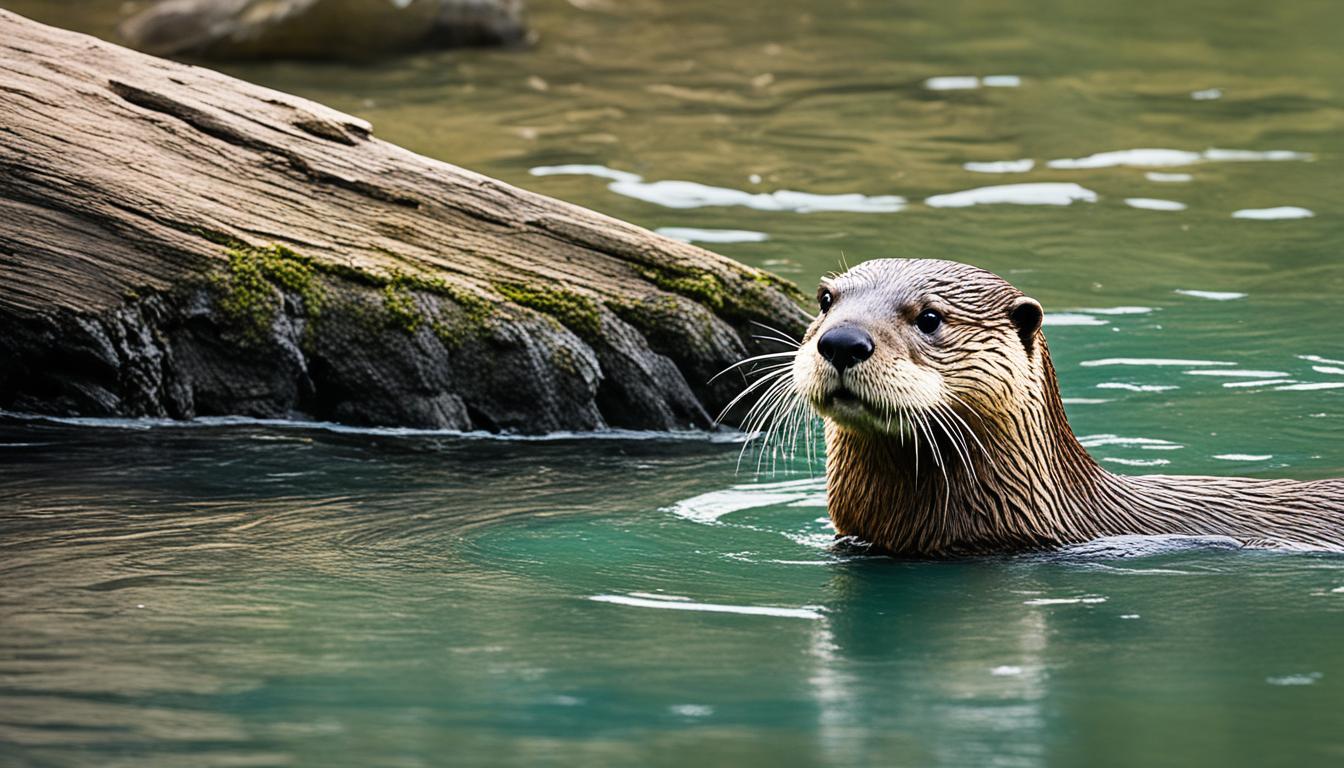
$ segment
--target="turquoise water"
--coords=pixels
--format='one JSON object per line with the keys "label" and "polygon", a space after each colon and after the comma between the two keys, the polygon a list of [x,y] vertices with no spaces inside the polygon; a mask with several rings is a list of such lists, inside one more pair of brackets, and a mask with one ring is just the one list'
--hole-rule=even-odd
{"label": "turquoise water", "polygon": [[[1344,760],[1344,566],[1340,557],[1131,543],[1109,553],[935,563],[897,562],[830,550],[817,460],[757,458],[730,435],[523,440],[263,424],[58,423],[7,418],[0,422],[0,765],[1003,765],[1332,765]],[[363,66],[229,65],[227,71],[371,118],[380,137],[677,236],[720,240],[708,246],[811,287],[824,272],[880,255],[956,258],[999,272],[1042,301],[1073,428],[1109,470],[1314,478],[1344,475],[1344,226],[1343,7],[1332,4],[1131,3],[1122,7],[977,2],[920,4],[534,2],[535,50],[431,53]],[[105,34],[120,5],[19,2],[5,7]]]}
{"label": "turquoise water", "polygon": [[1066,557],[911,563],[830,552],[818,483],[804,476],[761,483],[732,473],[736,447],[697,440],[566,440],[513,442],[247,426],[129,429],[10,423],[3,431],[7,512],[0,527],[0,763],[11,765],[745,765],[1327,765],[1344,757],[1339,687],[1344,671],[1344,561],[1334,557],[1199,548],[1122,559]]}

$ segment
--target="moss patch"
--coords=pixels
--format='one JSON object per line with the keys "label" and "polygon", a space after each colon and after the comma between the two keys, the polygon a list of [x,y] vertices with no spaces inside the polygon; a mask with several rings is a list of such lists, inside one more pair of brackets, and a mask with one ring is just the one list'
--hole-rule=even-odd
{"label": "moss patch", "polygon": [[[221,236],[213,239],[226,245],[227,267],[210,278],[220,295],[219,306],[227,318],[239,328],[247,342],[258,343],[265,339],[286,294],[301,298],[303,315],[313,321],[331,301],[322,278],[326,276],[381,290],[382,319],[391,326],[412,334],[427,323],[437,336],[447,344],[458,345],[465,337],[488,322],[495,310],[494,303],[465,289],[450,284],[442,278],[398,271],[381,272],[312,259],[283,245],[252,246]],[[415,298],[417,291],[446,297],[462,311],[447,317],[430,317]]]}
{"label": "moss patch", "polygon": [[756,283],[768,288],[773,288],[783,293],[795,302],[806,303],[811,300],[795,283],[770,272],[758,271],[753,278]]}
{"label": "moss patch", "polygon": [[597,303],[590,297],[574,292],[545,288],[533,288],[520,283],[495,283],[494,287],[500,294],[513,303],[529,308],[553,318],[582,338],[594,338],[600,333],[600,317]]}
{"label": "moss patch", "polygon": [[283,290],[302,298],[304,315],[315,319],[320,313],[325,298],[311,260],[279,244],[264,247],[238,247],[227,249],[228,264],[223,273],[215,276],[213,282],[222,294],[219,303],[220,308],[231,321],[239,326],[247,340],[257,342],[264,338],[281,305]]}
{"label": "moss patch", "polygon": [[730,285],[715,273],[699,268],[662,265],[645,265],[638,270],[643,277],[663,289],[701,303],[720,315],[733,320],[747,320],[759,318],[772,302],[767,292],[773,289],[796,301],[805,301],[803,294],[793,283],[767,272],[753,270]]}
{"label": "moss patch", "polygon": [[[375,279],[382,279],[383,307],[392,325],[412,334],[425,324],[444,344],[457,347],[470,334],[484,327],[494,315],[496,307],[493,303],[469,291],[450,284],[442,278],[393,270],[387,276],[371,275]],[[427,315],[413,297],[416,292],[427,293],[447,298],[460,309],[460,314],[456,313],[449,317]]]}
{"label": "moss patch", "polygon": [[665,295],[651,295],[635,302],[607,302],[606,307],[624,321],[640,331],[660,351],[697,344],[712,345],[716,330],[715,324],[716,314],[699,305],[689,309],[684,301]]}
{"label": "moss patch", "polygon": [[259,254],[259,261],[263,272],[269,280],[288,292],[298,295],[303,301],[304,314],[311,319],[321,314],[325,300],[323,288],[317,277],[317,271],[313,262],[310,258],[301,255],[282,245],[273,245],[266,248],[253,250]]}
{"label": "moss patch", "polygon": [[409,334],[414,334],[425,321],[425,317],[404,281],[394,280],[383,286],[383,307],[391,324]]}
{"label": "moss patch", "polygon": [[641,276],[663,289],[692,299],[708,306],[717,311],[724,307],[726,298],[723,284],[717,276],[705,270],[678,268],[663,266],[658,268],[646,267],[640,270]]}
{"label": "moss patch", "polygon": [[495,308],[494,304],[488,300],[467,290],[452,285],[442,278],[401,272],[397,271],[390,274],[389,282],[408,290],[417,290],[446,297],[459,306],[465,314],[465,319],[469,324],[476,325],[485,323],[494,314]]}

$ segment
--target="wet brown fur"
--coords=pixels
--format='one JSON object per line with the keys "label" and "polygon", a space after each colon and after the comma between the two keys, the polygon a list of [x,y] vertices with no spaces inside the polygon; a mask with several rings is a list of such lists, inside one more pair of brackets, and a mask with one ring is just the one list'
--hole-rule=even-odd
{"label": "wet brown fur", "polygon": [[[839,534],[856,537],[889,552],[911,556],[1005,553],[1052,548],[1105,536],[1137,534],[1223,535],[1250,545],[1344,551],[1344,479],[1309,482],[1197,476],[1118,476],[1104,470],[1088,454],[1069,428],[1040,320],[1039,305],[993,273],[954,262],[925,260],[879,260],[865,263],[822,284],[832,292],[833,307],[814,321],[794,359],[792,374],[795,391],[826,417],[828,511]],[[871,358],[840,374],[821,358],[814,343],[821,333],[838,324],[856,324],[871,332],[877,349]],[[936,335],[920,334],[912,319],[931,306],[946,318]],[[828,399],[842,385],[865,404],[847,408]]]}

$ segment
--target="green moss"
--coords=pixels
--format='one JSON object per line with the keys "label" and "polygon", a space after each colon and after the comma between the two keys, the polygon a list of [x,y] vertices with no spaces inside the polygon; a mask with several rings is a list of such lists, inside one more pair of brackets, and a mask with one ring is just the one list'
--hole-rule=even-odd
{"label": "green moss", "polygon": [[430,321],[430,330],[444,345],[455,348],[461,345],[465,338],[465,336],[459,328],[445,322],[440,318],[436,318]]}
{"label": "green moss", "polygon": [[807,297],[791,282],[765,271],[751,270],[745,272],[742,279],[727,283],[715,273],[700,268],[645,264],[640,270],[641,275],[661,288],[701,303],[723,317],[735,320],[747,320],[759,318],[773,302],[768,294],[772,289],[797,302],[805,302]]}
{"label": "green moss", "polygon": [[752,278],[755,282],[767,288],[773,288],[783,293],[789,298],[797,302],[810,302],[809,297],[793,282],[770,272],[762,271],[757,271]]}
{"label": "green moss", "polygon": [[452,285],[442,278],[430,276],[398,274],[398,280],[404,285],[426,292],[446,297],[459,306],[465,314],[465,320],[472,325],[484,324],[494,313],[495,305],[484,298],[469,291]]}
{"label": "green moss", "polygon": [[321,313],[326,299],[322,284],[317,278],[317,270],[313,261],[309,257],[303,256],[282,245],[273,245],[267,248],[253,249],[259,256],[262,269],[268,279],[286,291],[296,294],[303,300],[305,315],[314,319]]}
{"label": "green moss", "polygon": [[591,298],[575,292],[545,288],[533,288],[520,283],[501,283],[494,283],[495,289],[508,300],[516,304],[527,307],[551,317],[581,337],[594,339],[600,332],[600,316],[597,303]]}
{"label": "green moss", "polygon": [[239,327],[247,341],[258,342],[263,339],[279,308],[280,298],[277,290],[267,279],[258,259],[254,258],[252,251],[233,250],[228,252],[228,265],[224,273],[216,277],[215,284],[222,294],[218,304],[224,314],[234,325]]}
{"label": "green moss", "polygon": [[[413,334],[424,323],[429,323],[430,328],[441,341],[452,346],[460,345],[467,335],[485,326],[494,315],[495,307],[493,303],[469,291],[452,285],[442,278],[392,270],[383,279],[383,304],[393,325]],[[414,300],[413,292],[429,293],[447,298],[457,306],[462,314],[451,319],[440,317],[428,318]]]}
{"label": "green moss", "polygon": [[[395,296],[413,291],[428,293],[448,298],[462,310],[463,316],[454,324],[463,326],[468,330],[482,326],[494,316],[495,306],[492,302],[468,290],[451,284],[440,277],[393,269],[383,274],[371,272],[360,272],[360,279],[384,287],[385,305],[391,307],[390,302],[399,302],[404,310],[406,304]],[[453,327],[441,319],[431,321],[431,327],[442,340],[456,344],[461,342],[462,332],[454,332]],[[377,249],[401,260],[405,259],[385,249]]]}
{"label": "green moss", "polygon": [[[393,270],[382,272],[336,263],[319,261],[279,244],[257,247],[239,243],[225,235],[201,231],[202,236],[229,246],[225,253],[228,259],[226,268],[210,279],[220,294],[219,307],[242,332],[248,341],[259,342],[267,336],[285,294],[298,296],[302,301],[304,315],[311,320],[317,318],[330,301],[322,277],[327,276],[347,282],[381,289],[381,313],[375,308],[373,314],[382,316],[365,318],[376,324],[385,323],[411,334],[428,322],[436,335],[446,343],[457,345],[470,333],[487,323],[494,314],[495,307],[492,302],[465,289],[454,286],[441,278]],[[451,318],[428,317],[414,297],[417,291],[447,297],[461,310]]]}
{"label": "green moss", "polygon": [[357,284],[373,287],[382,287],[390,282],[390,278],[382,274],[341,263],[322,261],[315,261],[311,264],[315,270],[327,275]]}
{"label": "green moss", "polygon": [[717,276],[705,270],[677,268],[664,266],[656,268],[648,267],[640,270],[641,275],[661,288],[705,304],[715,310],[723,309],[726,300],[724,286]]}
{"label": "green moss", "polygon": [[305,317],[313,320],[320,314],[325,301],[325,294],[311,259],[280,244],[262,247],[240,246],[225,251],[229,262],[223,272],[214,276],[212,281],[221,294],[219,305],[224,314],[239,328],[249,342],[259,342],[264,339],[281,306],[283,291],[301,297]]}
{"label": "green moss", "polygon": [[394,280],[383,287],[383,306],[392,325],[410,334],[415,333],[424,322],[425,318],[406,284],[398,280]]}
{"label": "green moss", "polygon": [[607,302],[606,307],[623,320],[639,330],[650,340],[661,339],[659,343],[679,346],[689,343],[692,337],[698,338],[699,342],[712,345],[716,332],[716,314],[699,306],[699,311],[687,309],[684,301],[664,294],[648,296],[636,302]]}

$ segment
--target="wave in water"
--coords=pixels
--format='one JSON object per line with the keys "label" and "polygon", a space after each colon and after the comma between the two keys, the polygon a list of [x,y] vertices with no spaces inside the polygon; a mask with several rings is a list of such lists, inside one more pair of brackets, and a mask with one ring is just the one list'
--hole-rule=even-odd
{"label": "wave in water", "polygon": [[730,444],[744,442],[749,437],[745,433],[728,431],[712,432],[690,430],[670,431],[611,429],[587,432],[561,431],[537,435],[400,427],[356,426],[324,421],[253,418],[237,416],[201,417],[183,420],[151,418],[63,417],[0,410],[0,418],[23,422],[42,422],[94,428],[128,430],[263,427],[290,430],[318,430],[332,433],[384,437],[450,437],[463,439],[532,442],[584,440],[661,441],[683,441]]}
{"label": "wave in water", "polygon": [[1287,150],[1270,150],[1266,151],[1212,148],[1201,152],[1161,148],[1138,148],[1097,153],[1081,158],[1064,158],[1052,160],[1046,164],[1048,168],[1069,170],[1120,167],[1176,167],[1193,165],[1207,162],[1308,161],[1315,158],[1309,153]]}
{"label": "wave in water", "polygon": [[634,607],[686,611],[717,613],[817,620],[824,618],[819,608],[811,607],[796,608],[705,603],[686,600],[664,598],[652,599],[656,596],[640,597],[629,595],[598,594],[587,598],[592,601]]}
{"label": "wave in water", "polygon": [[785,190],[770,192],[752,192],[682,180],[645,181],[641,176],[596,165],[572,165],[540,166],[529,170],[535,176],[568,175],[587,175],[609,179],[608,189],[617,194],[670,208],[681,209],[740,206],[763,211],[787,211],[801,213],[825,212],[888,213],[901,211],[908,205],[905,198],[892,195],[870,196],[858,193],[822,194]]}
{"label": "wave in water", "polygon": [[713,524],[726,514],[749,509],[774,506],[813,506],[825,508],[825,478],[808,478],[799,480],[765,483],[739,484],[726,489],[701,494],[679,502],[667,509],[673,514],[684,519],[703,524]]}
{"label": "wave in water", "polygon": [[958,208],[980,205],[1007,204],[1065,206],[1077,202],[1097,202],[1098,194],[1075,183],[1042,182],[991,186],[932,196],[924,201],[926,205],[936,208]]}

